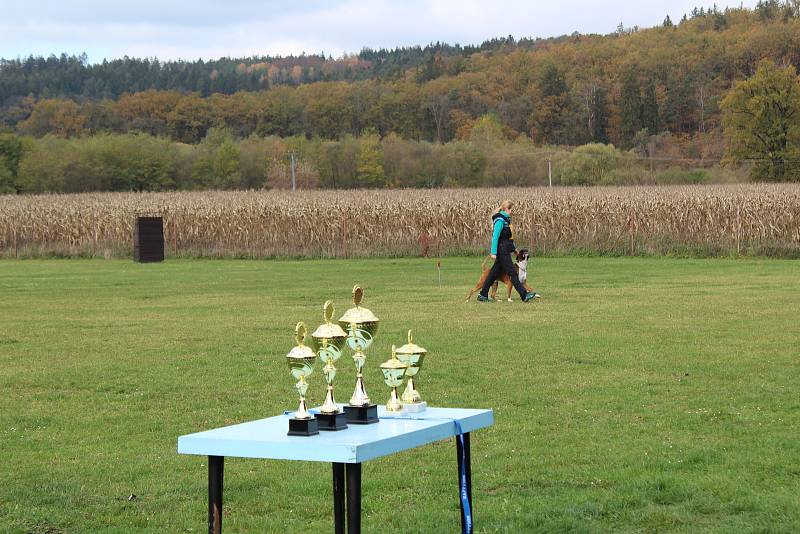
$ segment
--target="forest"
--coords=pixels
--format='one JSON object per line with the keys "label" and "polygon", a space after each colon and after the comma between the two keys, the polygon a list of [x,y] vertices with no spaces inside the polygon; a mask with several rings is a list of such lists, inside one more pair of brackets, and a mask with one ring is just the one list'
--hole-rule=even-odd
{"label": "forest", "polygon": [[[366,50],[336,59],[321,53],[296,57],[224,58],[212,61],[160,61],[155,58],[125,58],[90,64],[85,55],[0,59],[0,192],[22,192],[286,187],[292,164],[301,187],[424,187],[561,184],[695,183],[709,181],[798,180],[795,159],[800,113],[794,114],[798,84],[794,67],[800,63],[800,1],[765,0],[749,8],[697,8],[676,22],[667,17],[658,28],[619,27],[609,35],[572,35],[543,39],[498,38],[476,45],[441,44],[388,50]],[[734,95],[739,84],[770,93],[770,75],[787,83],[779,101],[785,131],[761,143],[751,124],[736,119],[753,111],[759,95]]]}

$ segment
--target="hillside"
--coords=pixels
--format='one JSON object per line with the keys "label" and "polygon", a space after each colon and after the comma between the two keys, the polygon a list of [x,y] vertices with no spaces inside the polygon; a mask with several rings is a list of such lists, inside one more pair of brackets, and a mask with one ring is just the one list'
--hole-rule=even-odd
{"label": "hillside", "polygon": [[321,55],[290,58],[223,59],[211,62],[166,62],[128,58],[89,66],[83,57],[30,58],[26,60],[4,60],[0,66],[0,120],[7,127],[37,136],[52,133],[65,136],[102,131],[141,131],[185,142],[198,142],[213,125],[229,126],[238,135],[306,135],[332,139],[373,129],[382,136],[393,132],[405,138],[444,141],[466,137],[475,121],[487,112],[497,115],[510,137],[523,133],[540,143],[577,145],[596,140],[628,148],[639,129],[690,136],[719,129],[719,101],[735,81],[751,76],[762,57],[793,65],[800,63],[800,23],[795,9],[772,0],[754,9],[696,10],[681,22],[648,29],[622,29],[610,35],[582,35],[540,40],[497,39],[476,47],[437,45],[388,51],[365,50],[355,56],[331,60]]}

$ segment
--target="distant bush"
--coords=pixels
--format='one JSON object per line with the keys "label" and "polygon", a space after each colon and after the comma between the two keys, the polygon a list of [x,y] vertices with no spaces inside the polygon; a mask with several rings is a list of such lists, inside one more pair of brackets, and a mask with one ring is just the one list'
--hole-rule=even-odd
{"label": "distant bush", "polygon": [[548,160],[552,160],[553,185],[616,185],[677,184],[742,181],[746,176],[734,169],[693,170],[680,168],[652,169],[648,160],[631,152],[624,152],[611,145],[595,143],[580,146],[570,151],[557,147],[537,146],[524,135],[511,142],[499,136],[494,122],[487,119],[473,129],[475,140],[444,143],[408,140],[393,134],[381,138],[374,133],[360,137],[345,135],[334,141],[299,136],[284,138],[274,136],[237,139],[229,128],[211,127],[199,144],[186,144],[144,134],[99,134],[91,137],[65,138],[49,135],[39,138],[3,134],[0,138],[0,191],[29,193],[106,191],[217,190],[279,188],[291,187],[290,153],[294,154],[298,187],[305,189],[411,188],[536,186],[548,184]]}
{"label": "distant bush", "polygon": [[597,143],[593,143],[579,147],[557,160],[555,175],[555,181],[560,185],[595,185],[601,183],[612,183],[608,179],[610,173],[628,168],[630,163],[619,150],[612,145],[608,145]]}
{"label": "distant bush", "polygon": [[695,184],[701,184],[710,182],[709,172],[704,169],[695,169],[689,170],[676,167],[672,167],[664,171],[658,173],[656,179],[657,183],[668,185]]}

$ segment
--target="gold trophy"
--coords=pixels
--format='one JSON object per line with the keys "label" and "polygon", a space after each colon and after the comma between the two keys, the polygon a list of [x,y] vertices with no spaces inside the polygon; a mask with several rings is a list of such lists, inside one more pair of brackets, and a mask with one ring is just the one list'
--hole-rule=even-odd
{"label": "gold trophy", "polygon": [[361,302],[363,298],[363,289],[357,285],[353,289],[353,299],[354,307],[348,310],[339,320],[339,324],[347,333],[347,344],[354,353],[353,358],[355,363],[357,374],[355,389],[348,405],[344,407],[348,423],[359,424],[369,424],[378,423],[377,406],[371,402],[364,387],[362,370],[364,366],[366,357],[364,352],[372,344],[374,336],[378,329],[379,319],[368,309],[361,307]]}
{"label": "gold trophy", "polygon": [[392,388],[390,398],[386,405],[386,412],[403,412],[403,406],[398,399],[397,388],[402,385],[403,377],[407,371],[407,366],[397,358],[396,350],[393,344],[392,349],[391,358],[380,365],[382,371],[384,376],[384,380],[387,385]]}
{"label": "gold trophy", "polygon": [[288,435],[299,436],[310,436],[318,434],[318,423],[316,418],[307,411],[305,395],[309,386],[305,379],[312,374],[316,356],[315,352],[304,344],[307,332],[304,322],[298,322],[295,329],[297,345],[286,355],[289,368],[293,377],[299,381],[295,385],[300,398],[300,404],[293,418],[289,419],[289,428]]}
{"label": "gold trophy", "polygon": [[327,300],[323,307],[325,323],[319,326],[312,334],[312,343],[316,353],[325,365],[322,370],[327,384],[327,390],[325,400],[317,417],[319,430],[328,431],[342,430],[347,428],[346,416],[339,408],[335,401],[333,383],[336,373],[335,363],[341,355],[347,338],[345,331],[339,326],[331,322],[334,311],[333,301]]}
{"label": "gold trophy", "polygon": [[396,350],[397,358],[407,366],[405,376],[408,377],[407,385],[404,392],[401,397],[404,409],[409,412],[419,412],[423,411],[427,408],[427,404],[421,397],[414,384],[414,377],[418,374],[427,351],[423,348],[413,343],[412,331],[408,330],[408,343],[400,347]]}

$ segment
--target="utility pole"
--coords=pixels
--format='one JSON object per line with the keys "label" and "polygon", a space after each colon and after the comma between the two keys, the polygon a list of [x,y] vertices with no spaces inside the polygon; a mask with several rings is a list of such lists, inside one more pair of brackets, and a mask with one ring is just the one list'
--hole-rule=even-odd
{"label": "utility pole", "polygon": [[552,161],[550,157],[549,156],[547,160],[548,164],[548,171],[549,187],[552,187]]}
{"label": "utility pole", "polygon": [[296,183],[295,162],[295,156],[294,151],[290,151],[289,153],[291,158],[291,164],[292,186],[292,191],[296,191]]}

